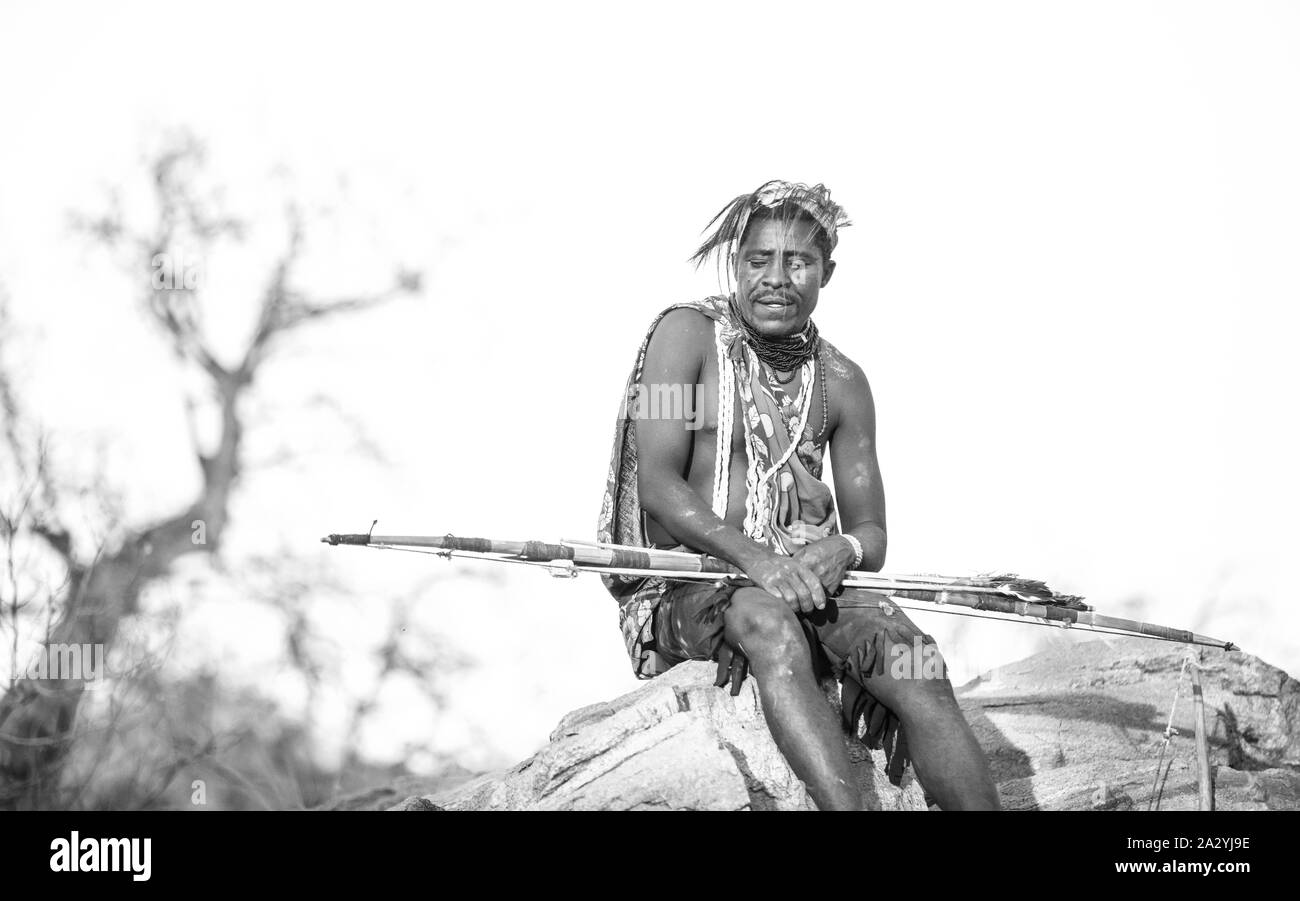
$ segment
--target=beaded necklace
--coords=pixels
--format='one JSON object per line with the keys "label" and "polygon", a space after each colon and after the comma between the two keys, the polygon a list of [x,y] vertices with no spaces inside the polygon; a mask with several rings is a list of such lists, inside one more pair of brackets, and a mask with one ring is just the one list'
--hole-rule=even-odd
{"label": "beaded necklace", "polygon": [[[815,378],[819,384],[821,397],[822,419],[819,429],[813,440],[813,444],[820,444],[828,426],[829,412],[826,370],[823,350],[819,340],[816,352],[817,362]],[[792,370],[789,376],[783,380],[775,371],[768,368],[764,370],[769,379],[769,383],[784,387],[792,382],[798,369]],[[802,439],[802,435],[791,437],[796,444]],[[796,397],[791,403],[797,408],[800,404]]]}
{"label": "beaded necklace", "polygon": [[788,371],[797,369],[819,352],[821,342],[815,323],[810,319],[798,334],[786,336],[769,336],[756,331],[738,309],[734,293],[729,299],[732,317],[745,335],[745,339],[757,357],[773,371]]}

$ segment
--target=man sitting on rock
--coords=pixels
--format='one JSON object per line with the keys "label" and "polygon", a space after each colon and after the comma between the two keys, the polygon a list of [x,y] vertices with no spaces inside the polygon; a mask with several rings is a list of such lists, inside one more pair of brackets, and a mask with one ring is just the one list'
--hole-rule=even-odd
{"label": "man sitting on rock", "polygon": [[[748,671],[753,673],[771,734],[819,809],[861,809],[841,727],[886,753],[890,776],[897,785],[909,760],[925,788],[942,809],[996,809],[1000,802],[986,760],[958,706],[942,667],[919,666],[913,655],[937,653],[933,643],[885,595],[840,586],[850,569],[880,571],[886,551],[885,504],[875,445],[875,417],[871,391],[862,369],[819,335],[811,317],[833,272],[838,229],[850,223],[824,187],[773,181],[730,202],[709,225],[712,230],[693,257],[698,265],[714,254],[734,287],[727,295],[669,307],[651,324],[628,382],[598,533],[600,542],[688,550],[720,557],[746,573],[746,584],[609,576],[604,582],[620,603],[620,621],[635,672],[648,679],[689,658],[719,660],[719,686],[730,678],[734,695]],[[828,672],[841,681],[843,721],[839,724],[817,681]],[[827,448],[833,468],[834,494],[820,478]],[[645,404],[647,397],[684,402]]]}

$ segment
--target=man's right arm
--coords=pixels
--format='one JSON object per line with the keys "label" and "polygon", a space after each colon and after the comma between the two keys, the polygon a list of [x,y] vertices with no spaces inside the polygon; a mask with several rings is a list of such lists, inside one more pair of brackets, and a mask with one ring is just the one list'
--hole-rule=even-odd
{"label": "man's right arm", "polygon": [[[819,580],[807,567],[789,557],[775,554],[719,518],[686,480],[694,435],[684,418],[637,416],[634,422],[638,451],[638,488],[641,507],[682,545],[722,558],[745,572],[755,584],[787,602],[793,609],[807,611],[825,606],[825,593]],[[713,322],[695,310],[683,309],[667,313],[657,326],[647,348],[641,379],[642,386],[679,386],[682,392],[693,391],[703,380],[704,365],[713,348]],[[716,440],[730,442],[730,436],[717,435]]]}

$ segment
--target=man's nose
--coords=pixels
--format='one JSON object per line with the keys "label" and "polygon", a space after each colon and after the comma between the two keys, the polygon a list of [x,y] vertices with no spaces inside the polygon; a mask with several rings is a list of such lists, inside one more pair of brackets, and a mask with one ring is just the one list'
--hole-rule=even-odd
{"label": "man's nose", "polygon": [[788,286],[790,282],[789,273],[785,261],[779,258],[771,259],[763,272],[762,285],[772,288]]}

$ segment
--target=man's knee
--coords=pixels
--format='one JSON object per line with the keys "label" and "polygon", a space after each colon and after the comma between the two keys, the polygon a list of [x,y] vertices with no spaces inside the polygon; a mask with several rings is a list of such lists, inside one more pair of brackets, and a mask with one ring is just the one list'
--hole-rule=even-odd
{"label": "man's knee", "polygon": [[882,681],[889,685],[892,704],[901,715],[906,709],[942,706],[956,706],[956,701],[946,665],[937,645],[932,641],[914,641],[910,643],[893,642],[886,645],[883,671],[872,680],[878,690]]}
{"label": "man's knee", "polygon": [[946,664],[936,642],[918,636],[910,642],[894,640],[885,643],[885,669],[890,678],[927,685],[950,685]]}
{"label": "man's knee", "polygon": [[738,645],[744,653],[752,658],[756,656],[785,655],[793,656],[806,651],[806,641],[795,614],[784,602],[759,589],[747,588],[736,591],[726,612],[726,633],[729,640]]}

